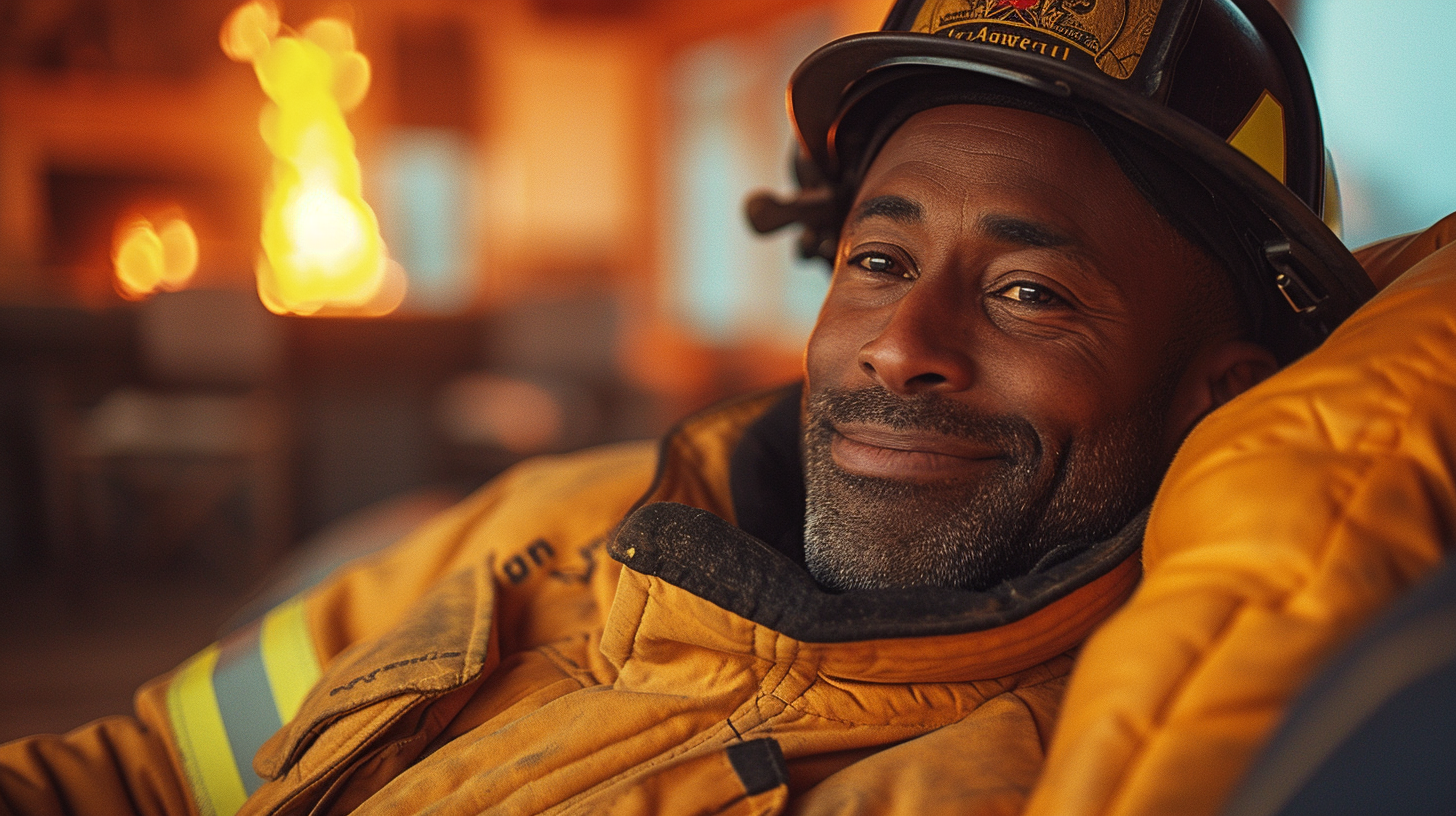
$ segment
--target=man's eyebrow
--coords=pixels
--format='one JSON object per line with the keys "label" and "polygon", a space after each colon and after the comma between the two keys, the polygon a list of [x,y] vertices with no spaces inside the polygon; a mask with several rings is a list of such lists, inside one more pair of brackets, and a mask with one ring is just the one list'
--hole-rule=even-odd
{"label": "man's eyebrow", "polygon": [[856,223],[872,217],[883,217],[905,224],[919,223],[923,218],[923,210],[918,203],[898,195],[880,195],[866,200],[857,207],[852,215],[851,222]]}
{"label": "man's eyebrow", "polygon": [[1071,237],[1060,231],[1046,225],[1007,215],[989,215],[982,218],[979,226],[985,234],[1003,242],[1037,248],[1052,248],[1066,246],[1073,243]]}

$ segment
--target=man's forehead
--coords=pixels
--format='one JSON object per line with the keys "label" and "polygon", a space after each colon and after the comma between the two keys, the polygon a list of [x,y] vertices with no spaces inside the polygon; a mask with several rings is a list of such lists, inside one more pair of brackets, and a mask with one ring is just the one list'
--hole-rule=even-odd
{"label": "man's forehead", "polygon": [[914,114],[899,127],[872,161],[844,225],[851,228],[869,219],[882,218],[908,225],[925,221],[929,213],[947,207],[963,210],[985,233],[1013,244],[1035,247],[1057,247],[1071,244],[1083,221],[1105,219],[1107,206],[1126,210],[1127,217],[1158,218],[1118,165],[1088,130],[1045,115],[1011,108],[958,104],[931,108]]}
{"label": "man's forehead", "polygon": [[1036,164],[1093,163],[1116,169],[1115,160],[1088,129],[1056,117],[1015,108],[973,104],[952,104],[927,108],[910,115],[894,129],[870,164],[870,173],[887,150],[894,147],[899,158],[934,160],[942,154],[955,153],[973,154],[994,152],[1033,160]]}

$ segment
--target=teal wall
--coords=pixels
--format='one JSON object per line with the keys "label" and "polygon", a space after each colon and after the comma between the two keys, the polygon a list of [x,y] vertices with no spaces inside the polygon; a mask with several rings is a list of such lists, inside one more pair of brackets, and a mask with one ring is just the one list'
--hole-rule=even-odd
{"label": "teal wall", "polygon": [[1345,200],[1346,243],[1353,247],[1395,234],[1421,229],[1456,209],[1456,43],[1456,0],[1408,0],[1396,3],[1371,0],[1304,0],[1295,26],[1312,73],[1324,123],[1327,145],[1333,153]]}

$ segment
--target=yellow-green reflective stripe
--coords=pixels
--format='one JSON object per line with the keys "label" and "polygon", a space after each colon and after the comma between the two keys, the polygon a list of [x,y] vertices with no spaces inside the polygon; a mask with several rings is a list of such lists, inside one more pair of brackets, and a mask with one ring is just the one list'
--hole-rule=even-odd
{"label": "yellow-green reflective stripe", "polygon": [[233,816],[246,800],[246,793],[231,749],[213,688],[212,675],[219,656],[219,646],[213,645],[203,650],[180,669],[169,684],[167,695],[168,714],[182,755],[183,764],[200,811],[206,816]]}
{"label": "yellow-green reflective stripe", "polygon": [[260,645],[260,626],[255,624],[228,637],[219,644],[219,657],[212,676],[214,693],[233,756],[238,762],[238,772],[248,796],[262,786],[263,781],[252,768],[251,761],[264,743],[282,727],[264,666]]}
{"label": "yellow-green reflective stripe", "polygon": [[322,671],[307,627],[302,599],[293,599],[271,610],[260,623],[243,629],[205,650],[178,670],[167,690],[167,707],[187,775],[200,810],[207,816],[232,816],[263,781],[251,770],[251,760],[266,739],[294,716]]}
{"label": "yellow-green reflective stripe", "polygon": [[307,625],[302,598],[295,598],[276,607],[263,618],[261,629],[261,655],[280,722],[287,724],[297,712],[307,694],[319,679],[321,672],[319,661]]}

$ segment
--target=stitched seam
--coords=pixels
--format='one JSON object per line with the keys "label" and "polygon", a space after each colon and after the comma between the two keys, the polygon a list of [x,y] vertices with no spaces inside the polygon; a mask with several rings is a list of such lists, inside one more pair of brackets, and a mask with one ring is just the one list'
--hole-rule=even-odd
{"label": "stitched seam", "polygon": [[[754,623],[753,628],[755,644],[755,658],[767,664],[771,668],[781,668],[782,672],[771,689],[762,689],[759,696],[772,696],[779,699],[778,692],[794,673],[794,669],[799,662],[800,644],[798,640],[786,637],[780,633]],[[773,636],[769,646],[764,650],[774,655],[772,659],[758,658],[757,640],[764,631]],[[777,644],[786,640],[793,645],[792,653],[783,658],[777,657],[778,653]],[[761,688],[772,670],[763,673],[758,679]],[[814,684],[812,682],[805,686],[804,692]]]}
{"label": "stitched seam", "polygon": [[837,718],[785,702],[783,711],[766,719],[762,725],[767,725],[785,716],[790,710],[801,716],[853,727],[857,729],[900,731],[921,729],[932,730],[959,722],[959,719],[955,719],[933,723],[905,723],[897,724],[854,721]]}
{"label": "stitched seam", "polygon": [[582,689],[599,684],[593,682],[587,682],[585,678],[590,678],[589,671],[561,652],[554,645],[546,644],[538,647],[538,651],[550,662],[569,679],[574,680]]}
{"label": "stitched seam", "polygon": [[[797,700],[791,701],[775,695],[767,695],[782,703],[786,709],[792,709],[802,715],[840,724],[858,727],[885,728],[937,728],[958,722],[960,718],[934,722],[913,722],[901,724],[893,724],[881,722],[869,722],[844,719],[835,717],[809,709],[802,704],[802,698],[808,694],[809,690],[823,683],[823,677],[817,677]],[[985,696],[977,705],[968,711],[967,715],[987,702],[990,698]]]}
{"label": "stitched seam", "polygon": [[[568,672],[574,672],[583,669],[580,665],[560,651],[552,642],[538,647],[539,650],[561,669]],[[587,637],[583,634],[582,638]]]}
{"label": "stitched seam", "polygon": [[[1027,701],[1014,692],[1009,692],[999,696],[1007,697],[1022,708],[1037,735],[1042,762],[1045,760],[1054,728],[1054,721],[1052,726],[1052,730],[1044,731],[1041,726],[1035,712]],[[1040,683],[1023,688],[1035,688]]]}
{"label": "stitched seam", "polygon": [[628,652],[623,661],[621,669],[625,669],[627,663],[635,660],[638,652],[639,640],[641,635],[647,608],[653,599],[653,583],[655,578],[643,575],[644,584],[643,599],[634,617],[633,629],[628,640],[630,645]]}

